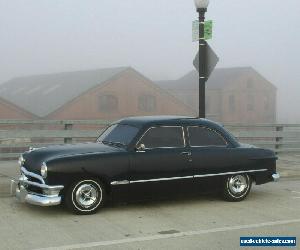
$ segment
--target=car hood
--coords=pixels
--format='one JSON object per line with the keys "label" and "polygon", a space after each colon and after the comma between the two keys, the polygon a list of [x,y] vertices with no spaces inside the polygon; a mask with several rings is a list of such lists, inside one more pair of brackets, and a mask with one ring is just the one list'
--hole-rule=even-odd
{"label": "car hood", "polygon": [[124,151],[124,149],[116,147],[105,145],[101,143],[81,143],[79,144],[67,144],[50,146],[48,147],[38,148],[28,151],[23,154],[23,157],[25,161],[24,166],[27,170],[32,172],[39,173],[40,172],[40,168],[43,162],[46,162],[53,159],[60,158],[68,156],[72,156],[88,154],[100,154],[117,152]]}

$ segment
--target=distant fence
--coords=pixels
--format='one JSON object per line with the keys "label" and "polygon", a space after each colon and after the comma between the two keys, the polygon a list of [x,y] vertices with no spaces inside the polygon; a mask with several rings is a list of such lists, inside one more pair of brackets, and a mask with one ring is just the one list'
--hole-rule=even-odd
{"label": "distant fence", "polygon": [[[43,147],[55,144],[83,142],[94,141],[97,137],[102,129],[110,123],[108,121],[98,120],[64,120],[60,121],[56,120],[0,120],[0,159],[8,159],[17,158],[19,155],[30,147]],[[231,124],[225,124],[225,126],[232,134],[238,138],[240,142],[249,143],[261,147],[272,149],[277,153],[288,152],[300,152],[300,124],[269,124],[253,125]]]}

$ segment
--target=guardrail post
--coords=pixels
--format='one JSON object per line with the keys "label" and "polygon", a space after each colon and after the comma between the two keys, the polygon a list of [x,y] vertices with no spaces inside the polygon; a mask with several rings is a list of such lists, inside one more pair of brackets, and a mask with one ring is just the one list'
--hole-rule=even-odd
{"label": "guardrail post", "polygon": [[[276,133],[276,137],[275,142],[276,140],[275,144],[276,142],[275,146],[275,150],[276,154],[278,154],[280,149],[282,148],[282,144],[283,138],[281,134],[279,137],[277,133]],[[276,132],[282,132],[283,132],[284,127],[282,126],[276,126]]]}
{"label": "guardrail post", "polygon": [[[64,130],[72,130],[73,126],[73,124],[65,124],[64,126]],[[72,143],[73,139],[74,138],[71,138],[67,137],[69,138],[64,138],[64,142],[65,144],[70,143]]]}

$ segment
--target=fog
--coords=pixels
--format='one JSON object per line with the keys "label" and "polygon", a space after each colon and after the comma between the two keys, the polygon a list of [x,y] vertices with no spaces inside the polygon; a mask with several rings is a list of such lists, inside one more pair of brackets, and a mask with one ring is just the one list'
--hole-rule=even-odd
{"label": "fog", "polygon": [[[192,69],[192,62],[197,50],[197,43],[192,43],[191,32],[192,21],[198,17],[192,0],[154,0],[150,1],[132,0],[113,1],[109,0],[0,0],[0,83],[17,76],[108,67],[131,66],[153,80],[176,79]],[[300,50],[298,46],[300,42],[300,2],[295,0],[253,0],[249,1],[231,0],[211,0],[206,18],[214,20],[214,28],[213,39],[209,42],[220,58],[219,67],[252,66],[262,74],[278,88],[278,109],[280,122],[300,122],[299,102],[300,84],[300,74],[299,67]]]}

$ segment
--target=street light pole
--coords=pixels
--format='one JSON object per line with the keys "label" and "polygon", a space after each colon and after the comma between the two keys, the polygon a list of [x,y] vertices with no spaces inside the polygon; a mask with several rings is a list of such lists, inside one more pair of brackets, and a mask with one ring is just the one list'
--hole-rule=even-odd
{"label": "street light pole", "polygon": [[199,43],[199,118],[204,118],[206,117],[205,110],[205,84],[207,79],[206,72],[206,50],[207,44],[205,40],[204,39],[204,28],[205,14],[207,10],[206,8],[199,8],[197,10],[199,14],[199,37],[200,35]]}
{"label": "street light pole", "polygon": [[199,118],[205,118],[205,84],[207,80],[207,58],[206,60],[207,54],[207,43],[204,38],[204,29],[205,13],[206,13],[209,2],[209,0],[194,0],[197,11],[199,14]]}

